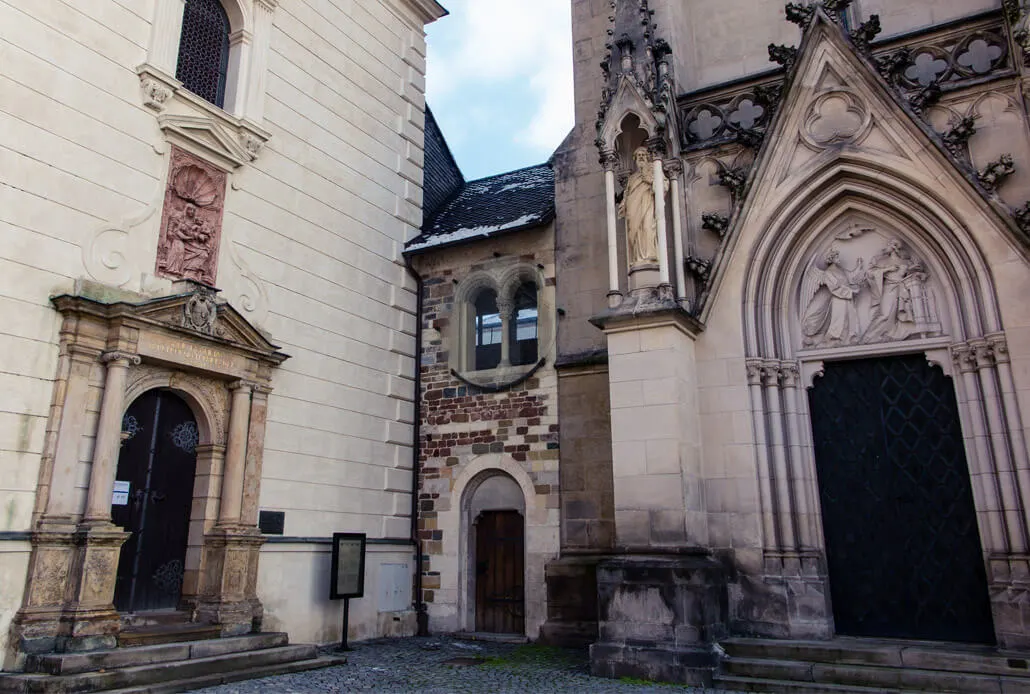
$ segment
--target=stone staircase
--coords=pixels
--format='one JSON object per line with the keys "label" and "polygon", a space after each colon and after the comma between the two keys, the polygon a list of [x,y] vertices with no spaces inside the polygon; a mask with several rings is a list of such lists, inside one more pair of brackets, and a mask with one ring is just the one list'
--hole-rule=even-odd
{"label": "stone staircase", "polygon": [[212,633],[201,625],[143,625],[127,629],[128,638],[120,641],[135,644],[110,650],[75,653],[48,654],[29,657],[25,673],[0,674],[0,692],[55,694],[78,692],[112,691],[122,694],[165,694],[260,677],[297,672],[346,663],[345,657],[319,656],[314,645],[289,645],[286,633],[266,633],[224,638],[204,638]]}
{"label": "stone staircase", "polygon": [[909,692],[965,692],[979,694],[1030,694],[1030,661],[1026,654],[1007,653],[991,647],[936,642],[865,639],[839,637],[829,641],[785,641],[737,638],[719,642],[726,653],[715,681],[716,686],[737,691],[802,694],[877,694]]}

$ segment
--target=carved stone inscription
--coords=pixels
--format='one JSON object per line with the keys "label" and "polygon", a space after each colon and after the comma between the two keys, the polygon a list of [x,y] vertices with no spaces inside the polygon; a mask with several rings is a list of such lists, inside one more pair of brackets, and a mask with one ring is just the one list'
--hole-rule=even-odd
{"label": "carved stone inscription", "polygon": [[173,145],[168,182],[166,190],[157,256],[157,274],[164,277],[190,279],[212,286],[215,284],[226,187],[226,174],[207,162]]}
{"label": "carved stone inscription", "polygon": [[922,260],[902,241],[869,228],[859,228],[839,234],[830,245],[811,260],[802,280],[799,307],[803,347],[807,348],[890,342],[941,335],[942,329],[935,291],[931,285],[928,269]]}
{"label": "carved stone inscription", "polygon": [[161,361],[173,363],[202,370],[234,375],[243,377],[247,372],[247,359],[215,348],[149,332],[140,334],[138,351],[141,356],[150,357]]}

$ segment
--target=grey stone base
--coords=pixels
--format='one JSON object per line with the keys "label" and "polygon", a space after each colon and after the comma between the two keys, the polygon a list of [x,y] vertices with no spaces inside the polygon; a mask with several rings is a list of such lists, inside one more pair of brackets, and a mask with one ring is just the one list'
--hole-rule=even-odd
{"label": "grey stone base", "polygon": [[678,648],[660,645],[644,646],[617,645],[598,643],[590,646],[590,670],[592,675],[611,678],[627,677],[652,681],[669,682],[706,687],[711,685],[719,663],[719,657],[716,651],[710,647],[696,648]]}
{"label": "grey stone base", "polygon": [[539,640],[546,644],[567,647],[584,647],[596,641],[598,636],[596,567],[599,562],[607,557],[600,555],[571,555],[551,562],[546,566],[545,575],[547,590],[547,621],[541,628]]}
{"label": "grey stone base", "polygon": [[642,555],[622,555],[605,560],[597,566],[599,641],[591,647],[591,670],[594,674],[612,677],[634,677],[706,686],[710,685],[719,661],[717,642],[727,636],[727,575],[723,566],[708,556]]}

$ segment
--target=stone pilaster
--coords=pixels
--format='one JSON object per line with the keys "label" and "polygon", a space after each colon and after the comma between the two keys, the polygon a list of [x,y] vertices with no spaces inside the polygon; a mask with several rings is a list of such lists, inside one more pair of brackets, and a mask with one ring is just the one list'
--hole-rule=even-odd
{"label": "stone pilaster", "polygon": [[223,635],[237,635],[251,632],[259,626],[260,615],[255,615],[257,558],[264,540],[256,528],[216,528],[205,537],[203,564],[204,570],[201,579],[201,594],[197,609],[197,620],[220,625]]}

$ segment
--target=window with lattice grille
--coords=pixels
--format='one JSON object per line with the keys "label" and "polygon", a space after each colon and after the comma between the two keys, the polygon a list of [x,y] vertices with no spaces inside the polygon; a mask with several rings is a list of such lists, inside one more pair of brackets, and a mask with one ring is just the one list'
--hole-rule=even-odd
{"label": "window with lattice grille", "polygon": [[218,107],[224,107],[229,50],[230,20],[220,0],[187,0],[185,10],[180,41],[176,78],[184,84],[185,88]]}

